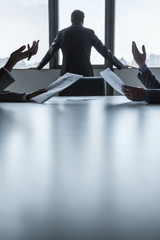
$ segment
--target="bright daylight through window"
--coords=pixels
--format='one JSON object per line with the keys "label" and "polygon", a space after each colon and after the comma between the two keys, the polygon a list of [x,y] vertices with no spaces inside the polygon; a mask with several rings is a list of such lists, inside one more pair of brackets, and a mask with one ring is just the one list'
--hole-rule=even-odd
{"label": "bright daylight through window", "polygon": [[40,40],[39,46],[39,50],[36,56],[33,56],[30,61],[25,60],[18,63],[14,68],[19,68],[23,69],[30,66],[35,65],[40,62],[42,58],[45,54],[48,49],[49,45],[48,18],[48,0],[6,0],[4,1],[0,1],[0,12],[1,32],[3,35],[1,36],[0,53],[0,68],[4,65],[8,58],[11,53],[18,48],[23,45],[27,45],[29,42],[31,45],[33,40]]}
{"label": "bright daylight through window", "polygon": [[141,50],[142,45],[144,44],[146,48],[147,56],[147,65],[150,67],[160,67],[160,46],[159,39],[160,32],[159,28],[160,18],[159,10],[160,6],[160,0],[140,0],[142,1],[136,0],[116,0],[115,23],[115,55],[121,60],[125,63],[132,64],[136,65],[138,67],[133,60],[131,51],[131,47],[132,41],[136,42],[139,49]]}

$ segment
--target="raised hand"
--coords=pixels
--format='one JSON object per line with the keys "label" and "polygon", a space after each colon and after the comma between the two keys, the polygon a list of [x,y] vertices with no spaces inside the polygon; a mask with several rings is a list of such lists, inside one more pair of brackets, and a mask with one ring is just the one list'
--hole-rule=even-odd
{"label": "raised hand", "polygon": [[11,71],[15,64],[20,61],[28,57],[29,57],[29,56],[31,52],[33,56],[34,55],[37,53],[38,49],[38,43],[35,41],[33,41],[31,48],[29,44],[28,45],[27,44],[28,48],[26,51],[24,51],[26,47],[25,45],[21,47],[15,51],[11,54],[9,59],[5,66],[9,71]]}
{"label": "raised hand", "polygon": [[132,52],[134,59],[138,65],[141,70],[146,64],[145,62],[146,60],[146,54],[145,47],[143,44],[142,49],[142,53],[140,53],[135,42],[133,40],[132,45]]}

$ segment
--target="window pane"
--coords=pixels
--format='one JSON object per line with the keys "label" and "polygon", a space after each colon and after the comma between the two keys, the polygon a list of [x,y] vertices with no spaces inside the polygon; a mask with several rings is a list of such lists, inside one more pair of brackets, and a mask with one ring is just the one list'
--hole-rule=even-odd
{"label": "window pane", "polygon": [[160,41],[159,43],[160,35],[159,27],[160,17],[159,11],[160,5],[160,0],[140,0],[142,1],[136,0],[116,0],[116,12],[115,17],[116,15],[115,34],[115,55],[120,59],[124,59],[128,63],[133,65],[133,59],[131,51],[131,46],[133,39],[141,51],[143,43],[145,45],[147,53],[147,65],[151,67],[160,67]]}
{"label": "window pane", "polygon": [[25,60],[17,64],[15,68],[25,68],[32,65],[36,65],[42,58],[48,49],[49,44],[48,22],[48,0],[5,0],[0,2],[0,16],[1,28],[0,51],[0,66],[3,66],[10,54],[12,52],[24,44],[27,45],[29,42],[31,45],[33,40],[40,40],[39,46],[39,50],[36,56],[33,56],[30,61]]}
{"label": "window pane", "polygon": [[[91,0],[71,0],[67,1],[67,7],[66,4],[66,0],[60,0],[59,3],[59,30],[60,30],[67,27],[71,25],[70,17],[72,12],[76,9],[78,9],[84,12],[85,13],[84,26],[85,27],[93,29],[100,40],[104,43],[104,32],[105,12],[105,1],[103,0],[99,0],[95,1]],[[94,64],[104,64],[104,59],[93,47],[91,54],[91,63]],[[60,56],[60,59],[59,64],[61,64],[62,60],[62,56]]]}

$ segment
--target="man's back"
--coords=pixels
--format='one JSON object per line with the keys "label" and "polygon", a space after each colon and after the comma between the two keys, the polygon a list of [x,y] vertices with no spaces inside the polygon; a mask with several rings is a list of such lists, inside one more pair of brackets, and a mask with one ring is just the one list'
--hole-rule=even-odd
{"label": "man's back", "polygon": [[63,61],[61,69],[61,76],[67,72],[79,74],[86,76],[93,76],[93,68],[90,62],[91,49],[93,45],[97,51],[109,62],[115,66],[120,69],[124,66],[112,53],[98,38],[95,34],[93,30],[83,27],[84,19],[84,13],[79,10],[74,10],[71,15],[71,20],[72,24],[71,26],[60,31],[58,33],[51,45],[48,51],[42,60],[37,67],[39,70],[48,63],[57,51],[61,48],[63,55]]}
{"label": "man's back", "polygon": [[84,75],[85,76],[93,76],[93,70],[92,66],[90,62],[90,58],[92,43],[92,35],[94,34],[93,30],[85,28],[80,24],[74,24],[69,27],[60,31],[58,35],[58,42],[63,54],[63,62],[61,70],[61,75],[62,75],[66,72],[70,72]]}

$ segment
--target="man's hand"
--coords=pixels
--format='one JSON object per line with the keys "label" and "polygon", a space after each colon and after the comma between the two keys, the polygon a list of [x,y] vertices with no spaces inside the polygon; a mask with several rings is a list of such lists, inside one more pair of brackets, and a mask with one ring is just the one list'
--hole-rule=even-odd
{"label": "man's hand", "polygon": [[26,69],[33,70],[37,70],[37,66],[32,66]]}
{"label": "man's hand", "polygon": [[19,49],[15,51],[11,54],[9,59],[5,66],[6,69],[8,69],[8,71],[11,71],[17,62],[18,62],[28,57],[30,55],[31,51],[34,56],[37,53],[38,49],[38,43],[35,41],[33,41],[33,43],[31,47],[30,46],[28,43],[27,47],[28,45],[28,50],[24,51],[26,47],[27,46],[23,46],[19,48]]}
{"label": "man's hand", "polygon": [[[33,97],[37,97],[36,96],[41,94],[47,92],[47,90],[45,87],[44,89],[40,89],[34,92],[27,94],[26,99],[28,102],[32,102],[32,100],[31,100]],[[34,102],[34,101],[33,100],[33,102]]]}
{"label": "man's hand", "polygon": [[122,91],[126,97],[130,100],[135,101],[144,101],[145,99],[145,89],[142,88],[132,87],[124,85],[122,87]]}
{"label": "man's hand", "polygon": [[132,68],[137,68],[131,65],[126,65],[128,64],[122,66],[124,67],[121,68],[125,69]]}
{"label": "man's hand", "polygon": [[142,49],[142,54],[140,53],[135,42],[133,40],[132,45],[132,52],[134,59],[138,65],[141,70],[146,64],[145,65],[146,58],[146,54],[145,47],[143,44]]}

